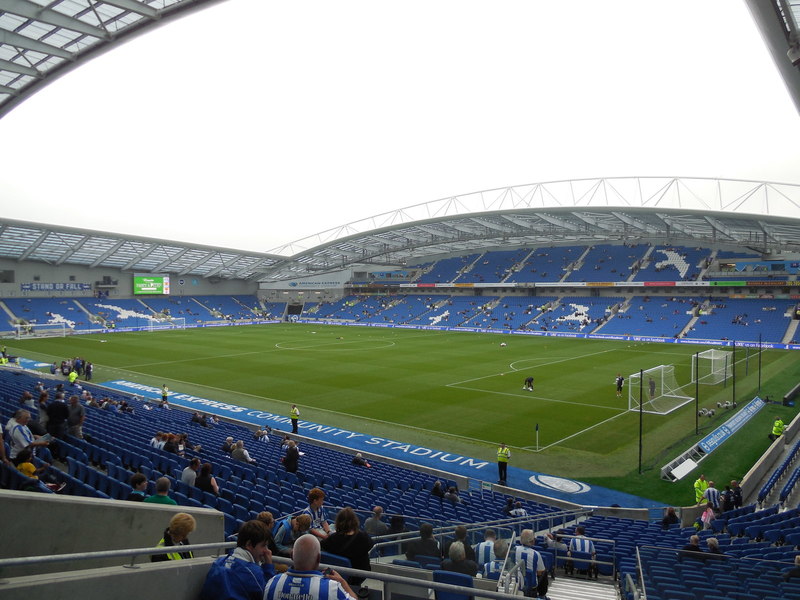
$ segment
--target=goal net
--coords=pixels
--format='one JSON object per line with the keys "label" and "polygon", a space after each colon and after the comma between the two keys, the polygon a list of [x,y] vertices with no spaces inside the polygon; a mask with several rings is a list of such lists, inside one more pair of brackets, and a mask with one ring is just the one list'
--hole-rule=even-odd
{"label": "goal net", "polygon": [[730,378],[732,374],[733,364],[733,353],[729,351],[714,349],[710,349],[692,356],[692,382],[711,385],[720,383]]}
{"label": "goal net", "polygon": [[629,403],[629,410],[641,410],[648,413],[659,414],[667,414],[694,400],[694,397],[683,395],[681,387],[677,383],[674,372],[674,365],[660,365],[631,375],[628,379]]}
{"label": "goal net", "polygon": [[41,324],[31,323],[18,323],[14,325],[15,329],[15,338],[20,339],[54,337],[66,337],[68,330],[66,322],[57,322],[55,323],[45,323]]}
{"label": "goal net", "polygon": [[181,329],[186,329],[185,317],[178,317],[176,318],[170,318],[158,319],[148,318],[147,324],[144,330],[149,331],[159,331]]}

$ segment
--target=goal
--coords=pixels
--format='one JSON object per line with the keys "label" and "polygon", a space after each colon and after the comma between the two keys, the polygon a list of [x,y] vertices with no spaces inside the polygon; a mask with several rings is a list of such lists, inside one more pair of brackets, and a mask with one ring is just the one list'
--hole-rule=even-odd
{"label": "goal", "polygon": [[186,329],[185,317],[178,317],[176,318],[156,319],[148,318],[147,324],[144,329],[146,331],[159,331],[181,329]]}
{"label": "goal", "polygon": [[692,382],[711,385],[720,383],[730,378],[732,374],[733,364],[733,353],[729,351],[714,349],[710,349],[692,356]]}
{"label": "goal", "polygon": [[667,414],[694,400],[694,396],[683,396],[681,387],[677,383],[674,372],[674,365],[660,365],[656,367],[632,374],[628,377],[629,410],[641,410],[648,413],[657,414]]}
{"label": "goal", "polygon": [[14,325],[15,329],[15,339],[39,338],[52,337],[66,337],[68,330],[66,322],[56,322],[54,323],[45,323],[41,324],[33,323],[18,323]]}

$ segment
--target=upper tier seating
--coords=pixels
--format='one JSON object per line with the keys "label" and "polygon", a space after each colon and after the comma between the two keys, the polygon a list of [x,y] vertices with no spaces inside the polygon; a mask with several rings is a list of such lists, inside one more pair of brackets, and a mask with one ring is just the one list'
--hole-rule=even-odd
{"label": "upper tier seating", "polygon": [[463,256],[455,257],[439,260],[434,265],[427,273],[423,273],[416,281],[416,283],[447,283],[455,281],[463,270],[471,266],[475,261],[479,255],[477,254],[470,254]]}
{"label": "upper tier seating", "polygon": [[566,247],[540,247],[533,250],[522,265],[506,278],[506,282],[522,283],[531,282],[559,282],[568,269],[587,249],[583,246],[568,246]]}
{"label": "upper tier seating", "polygon": [[566,281],[573,282],[624,281],[630,277],[632,265],[638,260],[642,258],[647,248],[646,246],[634,245],[621,245],[601,244],[592,247],[583,259],[580,268],[571,271]]}
{"label": "upper tier seating", "polygon": [[634,281],[668,281],[695,280],[705,266],[705,262],[711,252],[706,249],[690,248],[679,246],[655,246],[652,251],[644,268],[640,268],[634,277]]}
{"label": "upper tier seating", "polygon": [[487,252],[476,261],[473,267],[470,271],[459,276],[456,280],[457,283],[469,283],[502,282],[512,270],[513,267],[519,263],[530,253],[530,249],[521,249],[506,251],[495,251]]}

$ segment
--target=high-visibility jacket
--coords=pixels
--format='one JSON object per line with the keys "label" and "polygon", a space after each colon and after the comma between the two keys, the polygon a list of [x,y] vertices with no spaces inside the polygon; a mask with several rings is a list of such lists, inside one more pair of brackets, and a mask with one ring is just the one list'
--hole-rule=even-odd
{"label": "high-visibility jacket", "polygon": [[498,462],[508,462],[510,455],[510,449],[507,447],[498,447],[497,458]]}
{"label": "high-visibility jacket", "polygon": [[704,493],[709,486],[707,480],[697,478],[699,479],[694,482],[695,498],[696,504],[702,501]]}
{"label": "high-visibility jacket", "polygon": [[785,426],[784,422],[780,419],[776,419],[773,425],[772,434],[777,437],[777,436],[781,436],[784,430]]}
{"label": "high-visibility jacket", "polygon": [[298,419],[300,415],[300,411],[297,407],[293,407],[290,412],[290,415],[292,420],[296,420]]}

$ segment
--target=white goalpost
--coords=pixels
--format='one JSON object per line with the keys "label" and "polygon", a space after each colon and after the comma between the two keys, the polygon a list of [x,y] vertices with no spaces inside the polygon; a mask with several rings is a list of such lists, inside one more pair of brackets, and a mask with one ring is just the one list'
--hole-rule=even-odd
{"label": "white goalpost", "polygon": [[65,322],[56,322],[54,323],[45,323],[41,324],[33,323],[15,324],[15,339],[41,338],[52,337],[66,337],[69,328]]}
{"label": "white goalpost", "polygon": [[732,376],[733,363],[733,353],[730,351],[714,349],[710,349],[692,356],[692,382],[698,382],[702,384],[712,385],[720,383],[728,379]]}
{"label": "white goalpost", "polygon": [[182,329],[186,329],[186,322],[184,317],[175,317],[177,318],[158,319],[148,318],[147,326],[143,329],[146,331],[160,331]]}
{"label": "white goalpost", "polygon": [[677,383],[674,372],[674,365],[661,365],[628,376],[629,410],[641,410],[648,413],[665,415],[677,409],[694,400],[694,397],[683,395],[681,387]]}

